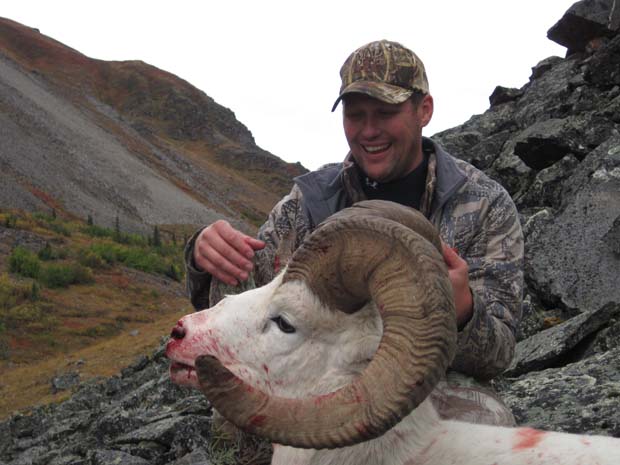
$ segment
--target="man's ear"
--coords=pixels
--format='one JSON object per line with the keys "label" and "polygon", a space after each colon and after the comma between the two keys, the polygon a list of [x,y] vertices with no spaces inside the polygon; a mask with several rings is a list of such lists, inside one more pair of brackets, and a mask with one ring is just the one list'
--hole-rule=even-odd
{"label": "man's ear", "polygon": [[429,93],[423,97],[423,98],[419,105],[419,111],[420,111],[422,127],[427,126],[431,120],[433,114],[434,106],[434,102],[432,97]]}

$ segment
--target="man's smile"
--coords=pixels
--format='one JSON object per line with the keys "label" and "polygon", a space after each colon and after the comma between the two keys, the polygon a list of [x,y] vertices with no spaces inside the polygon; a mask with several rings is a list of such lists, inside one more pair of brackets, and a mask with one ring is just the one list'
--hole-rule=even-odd
{"label": "man's smile", "polygon": [[372,154],[376,154],[385,151],[392,145],[389,143],[385,144],[379,145],[372,145],[374,146],[368,145],[362,145],[363,149],[368,153]]}

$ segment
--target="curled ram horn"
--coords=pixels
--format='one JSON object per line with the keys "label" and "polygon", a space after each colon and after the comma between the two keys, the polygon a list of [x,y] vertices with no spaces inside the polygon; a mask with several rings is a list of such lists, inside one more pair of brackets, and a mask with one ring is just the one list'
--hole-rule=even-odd
{"label": "curled ram horn", "polygon": [[441,251],[441,243],[435,228],[417,211],[386,201],[364,201],[331,216],[314,231],[294,254],[282,279],[282,285],[292,281],[303,281],[325,306],[336,311],[352,313],[369,301],[373,301],[382,319],[383,335],[375,355],[359,377],[349,384],[327,395],[298,399],[275,397],[251,388],[229,371],[213,356],[197,357],[196,368],[201,388],[217,410],[234,423],[248,431],[265,437],[276,443],[304,448],[334,448],[350,445],[382,435],[420,404],[430,392],[447,369],[453,357],[456,344],[456,320],[451,286]]}

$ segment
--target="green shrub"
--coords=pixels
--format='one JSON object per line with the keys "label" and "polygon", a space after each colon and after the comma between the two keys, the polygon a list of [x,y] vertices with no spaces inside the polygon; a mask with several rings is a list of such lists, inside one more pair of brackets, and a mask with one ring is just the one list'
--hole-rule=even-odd
{"label": "green shrub", "polygon": [[164,274],[167,269],[167,263],[158,255],[145,249],[127,248],[121,252],[118,260],[128,267],[151,273]]}
{"label": "green shrub", "polygon": [[36,212],[32,214],[32,218],[36,221],[39,226],[63,235],[69,237],[71,233],[67,226],[62,222],[57,217],[53,209],[51,214],[47,214],[42,212]]}
{"label": "green shrub", "polygon": [[39,299],[39,290],[35,280],[31,285],[24,283],[16,283],[12,281],[6,273],[0,274],[0,309],[8,309],[25,301],[28,300],[34,301]]}
{"label": "green shrub", "polygon": [[72,284],[86,284],[94,282],[94,278],[91,271],[87,268],[79,264],[47,264],[41,270],[39,279],[46,287],[54,288],[67,287]]}
{"label": "green shrub", "polygon": [[16,216],[12,214],[8,214],[5,218],[4,224],[6,228],[15,228],[17,224],[17,218]]}
{"label": "green shrub", "polygon": [[120,261],[118,256],[122,253],[122,248],[120,245],[108,242],[102,242],[93,244],[86,250],[86,253],[90,252],[91,253],[108,264],[114,264]]}
{"label": "green shrub", "polygon": [[55,232],[64,236],[69,237],[71,236],[71,233],[67,226],[57,221],[55,221],[48,224],[48,229],[49,229]]}
{"label": "green shrub", "polygon": [[9,258],[9,270],[13,273],[15,273],[25,277],[37,278],[39,274],[41,266],[40,260],[34,253],[27,249],[20,246],[17,246],[12,252]]}
{"label": "green shrub", "polygon": [[81,265],[88,267],[92,269],[102,269],[108,267],[108,263],[99,255],[93,251],[88,249],[84,249],[79,251],[78,256],[78,260]]}
{"label": "green shrub", "polygon": [[91,224],[82,229],[82,232],[92,237],[113,237],[114,231],[108,228],[103,227]]}
{"label": "green shrub", "polygon": [[52,260],[53,258],[53,252],[51,246],[47,241],[42,249],[41,248],[37,254],[38,258],[42,260]]}
{"label": "green shrub", "polygon": [[168,268],[168,269],[165,273],[165,275],[178,282],[180,282],[182,277],[179,268],[173,263],[171,263]]}
{"label": "green shrub", "polygon": [[41,305],[37,303],[22,303],[22,304],[14,306],[5,312],[5,318],[8,323],[14,325],[20,323],[30,323],[39,321],[46,316]]}

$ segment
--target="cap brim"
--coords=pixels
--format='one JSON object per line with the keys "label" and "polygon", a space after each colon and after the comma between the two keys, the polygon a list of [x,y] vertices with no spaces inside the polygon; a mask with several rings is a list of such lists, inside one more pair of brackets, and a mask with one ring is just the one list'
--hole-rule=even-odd
{"label": "cap brim", "polygon": [[372,81],[355,81],[344,89],[336,100],[331,111],[334,112],[339,103],[345,95],[353,93],[361,93],[390,104],[398,104],[403,102],[410,98],[413,94],[415,92],[398,86]]}

